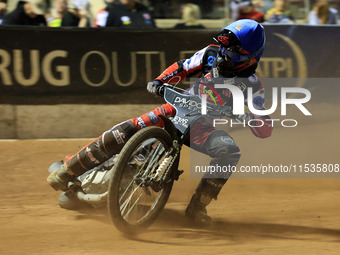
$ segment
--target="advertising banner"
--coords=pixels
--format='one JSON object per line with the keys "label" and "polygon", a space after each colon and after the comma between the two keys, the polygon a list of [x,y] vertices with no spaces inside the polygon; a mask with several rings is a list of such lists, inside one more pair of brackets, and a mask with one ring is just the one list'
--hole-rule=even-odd
{"label": "advertising banner", "polygon": [[[145,103],[161,101],[147,94],[145,88],[147,83],[158,76],[166,67],[181,59],[189,58],[197,51],[214,42],[212,38],[218,31],[211,30],[199,31],[176,31],[166,30],[144,31],[125,31],[110,29],[59,29],[37,28],[16,28],[0,27],[0,33],[5,40],[0,40],[0,104],[44,104],[67,103],[110,104],[123,103]],[[337,43],[340,39],[339,27],[315,27],[300,25],[267,25],[265,28],[267,37],[265,50],[257,71],[262,78],[294,78],[339,77],[340,73],[334,72],[340,68],[340,64],[337,60]],[[303,80],[293,86],[303,86]]]}

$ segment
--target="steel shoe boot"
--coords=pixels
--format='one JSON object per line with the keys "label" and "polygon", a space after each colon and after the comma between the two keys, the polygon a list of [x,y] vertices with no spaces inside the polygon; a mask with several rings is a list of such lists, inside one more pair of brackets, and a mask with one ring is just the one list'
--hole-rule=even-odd
{"label": "steel shoe boot", "polygon": [[210,203],[212,199],[209,195],[201,193],[195,193],[192,197],[190,202],[186,209],[185,214],[186,217],[197,224],[202,225],[209,225],[211,220],[211,219],[207,214],[206,206]]}
{"label": "steel shoe boot", "polygon": [[76,177],[70,172],[65,164],[62,164],[59,168],[52,172],[50,174],[47,179],[48,184],[54,189],[57,190],[67,191],[68,189],[68,184],[70,181],[74,181]]}
{"label": "steel shoe boot", "polygon": [[58,198],[58,203],[61,208],[69,210],[76,210],[84,208],[90,208],[90,206],[86,203],[79,200],[73,192],[69,190],[70,191],[62,192]]}

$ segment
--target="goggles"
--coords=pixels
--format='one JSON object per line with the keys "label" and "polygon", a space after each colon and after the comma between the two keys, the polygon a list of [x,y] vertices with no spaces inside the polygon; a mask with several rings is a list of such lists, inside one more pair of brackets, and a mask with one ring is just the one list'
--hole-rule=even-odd
{"label": "goggles", "polygon": [[242,54],[238,52],[232,51],[222,45],[220,46],[221,54],[224,58],[228,58],[226,60],[230,59],[231,61],[235,62],[239,62],[248,61],[253,58],[255,57],[263,51],[265,47],[265,38],[263,42],[263,43],[259,50],[258,49],[255,53],[247,55],[246,54]]}

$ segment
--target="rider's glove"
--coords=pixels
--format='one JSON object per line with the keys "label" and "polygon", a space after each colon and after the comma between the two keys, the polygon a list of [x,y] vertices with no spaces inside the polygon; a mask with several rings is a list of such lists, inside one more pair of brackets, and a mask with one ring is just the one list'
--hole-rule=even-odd
{"label": "rider's glove", "polygon": [[147,85],[147,89],[149,93],[160,96],[163,96],[164,92],[164,89],[162,85],[163,84],[162,82],[158,80],[154,80],[154,81],[148,83]]}
{"label": "rider's glove", "polygon": [[237,115],[236,118],[238,120],[241,122],[243,122],[247,125],[253,125],[251,120],[254,120],[254,115],[251,113],[247,112],[242,115]]}

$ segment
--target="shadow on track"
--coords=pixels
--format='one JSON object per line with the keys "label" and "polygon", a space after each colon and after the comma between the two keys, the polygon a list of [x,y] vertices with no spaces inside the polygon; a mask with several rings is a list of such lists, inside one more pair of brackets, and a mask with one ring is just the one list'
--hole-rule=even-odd
{"label": "shadow on track", "polygon": [[[228,221],[224,219],[213,219],[210,226],[203,228],[199,226],[195,226],[192,222],[185,218],[183,211],[165,208],[160,216],[152,226],[143,233],[136,236],[126,236],[126,238],[140,242],[177,245],[191,245],[192,240],[195,240],[195,246],[203,246],[229,243],[231,245],[236,241],[238,244],[261,239],[294,240],[326,242],[340,242],[340,229],[335,229],[319,228],[285,224],[264,223],[250,222],[238,222]],[[106,208],[95,209],[93,208],[81,208],[75,218],[77,220],[95,220],[103,223],[112,225],[112,228],[115,228],[111,221]]]}
{"label": "shadow on track", "polygon": [[[223,219],[213,219],[212,223],[209,227],[203,228],[195,226],[185,218],[184,213],[177,210],[165,209],[164,210],[154,225],[144,233],[132,239],[137,241],[155,243],[159,243],[175,245],[188,245],[203,246],[221,244],[245,243],[251,241],[253,242],[260,239],[293,240],[328,242],[340,242],[340,229],[335,229],[319,228],[285,224],[260,223],[252,222],[237,222],[227,221]],[[161,239],[159,240],[155,239],[158,235]],[[190,244],[184,240],[190,240]],[[192,243],[193,239],[196,242]]]}

